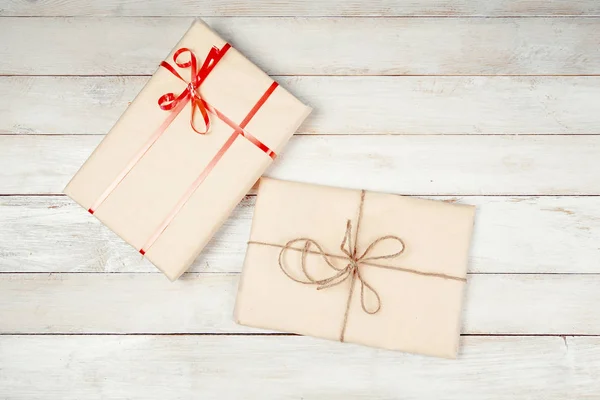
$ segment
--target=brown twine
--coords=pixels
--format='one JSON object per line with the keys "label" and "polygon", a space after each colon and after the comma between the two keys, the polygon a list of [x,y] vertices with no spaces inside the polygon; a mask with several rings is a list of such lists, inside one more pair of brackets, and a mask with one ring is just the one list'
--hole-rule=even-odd
{"label": "brown twine", "polygon": [[[465,282],[465,278],[458,277],[437,273],[424,272],[412,269],[397,267],[393,267],[371,262],[376,260],[392,259],[402,254],[406,248],[402,239],[393,235],[382,236],[373,241],[361,255],[357,257],[357,242],[363,207],[365,193],[362,189],[360,198],[354,242],[352,236],[352,225],[350,220],[347,221],[346,230],[340,248],[344,256],[326,253],[322,247],[315,241],[309,238],[298,238],[288,241],[285,245],[256,241],[249,241],[248,244],[255,244],[273,247],[281,248],[278,259],[279,266],[283,273],[295,282],[311,285],[317,285],[316,289],[320,290],[339,285],[350,278],[350,287],[339,340],[343,343],[346,329],[355,280],[358,278],[361,284],[361,306],[364,312],[371,315],[379,312],[382,306],[381,298],[375,289],[365,281],[361,275],[359,266],[363,265],[405,272],[418,275]],[[310,275],[306,267],[307,254],[321,255],[326,264],[336,272],[330,277],[323,279],[316,279]],[[306,280],[299,279],[291,275],[285,267],[284,255],[289,250],[301,252],[301,268]],[[378,256],[368,256],[375,246],[386,240],[392,240],[402,247],[394,253]],[[375,297],[377,306],[374,310],[369,310],[365,303],[365,290],[369,290]],[[341,259],[349,261],[345,268],[336,267],[330,259]],[[305,244],[300,248],[293,246],[301,241]],[[310,250],[312,245],[318,250]]]}

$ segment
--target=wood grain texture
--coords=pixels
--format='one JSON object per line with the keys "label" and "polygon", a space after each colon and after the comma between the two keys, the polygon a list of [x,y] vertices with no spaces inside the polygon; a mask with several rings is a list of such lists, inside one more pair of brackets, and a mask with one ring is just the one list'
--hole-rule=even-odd
{"label": "wood grain texture", "polygon": [[[422,136],[418,135],[396,136],[343,136],[294,136],[283,153],[267,171],[266,175],[276,178],[345,187],[414,195],[600,195],[600,181],[595,171],[600,170],[600,136],[581,135],[577,136]],[[46,135],[0,135],[0,194],[40,194],[59,193],[100,141],[101,136],[83,135],[50,136]]]}
{"label": "wood grain texture", "polygon": [[[0,219],[0,399],[98,399],[102,398],[303,399],[361,400],[381,399],[532,400],[597,399],[600,389],[600,277],[598,266],[600,251],[600,136],[597,103],[600,91],[600,3],[594,0],[385,0],[195,1],[128,0],[124,1],[0,0],[0,196]],[[316,110],[268,174],[279,178],[416,195],[478,206],[464,311],[460,360],[447,361],[235,326],[231,316],[255,198],[247,195],[186,276],[171,284],[132,249],[66,197],[36,194],[58,194],[165,56],[187,28],[193,15],[202,15],[224,37]]]}
{"label": "wood grain texture", "polygon": [[[0,274],[0,333],[200,333],[204,334],[227,333],[254,333],[267,331],[235,325],[232,316],[239,274],[186,274],[174,284],[159,274],[6,274]],[[550,274],[482,275],[468,275],[462,332],[469,334],[553,334],[600,335],[600,314],[595,311],[600,301],[600,275],[556,275]]]}
{"label": "wood grain texture", "polygon": [[262,0],[249,2],[241,0],[186,0],[168,3],[160,0],[106,0],[101,2],[90,0],[41,0],[33,1],[11,0],[1,0],[0,5],[0,16],[188,16],[192,15],[209,16],[513,16],[568,15],[587,16],[600,14],[600,6],[595,0],[490,0],[486,1],[470,0],[372,0],[368,1],[352,0],[330,0],[325,2],[317,0],[293,0],[281,2]]}
{"label": "wood grain texture", "polygon": [[[182,333],[207,334],[268,332],[263,330],[236,325],[232,318],[239,274],[205,274],[189,273],[173,284],[160,274],[80,274],[0,274],[0,333],[107,333],[116,334],[139,333]],[[469,275],[464,306],[462,332],[468,334],[517,334],[600,335],[600,314],[594,312],[600,300],[600,275],[494,275],[476,275]]]}
{"label": "wood grain texture", "polygon": [[206,399],[357,400],[376,399],[389,400],[401,398],[407,400],[430,399],[464,400],[595,399],[600,389],[600,339],[593,337],[541,337],[463,337],[462,352],[458,360],[443,360],[295,336],[278,338],[276,347],[273,338],[259,336],[249,337],[225,336],[42,336],[2,336],[0,340],[0,357],[5,368],[0,376],[0,386],[7,389],[11,400],[39,399],[88,400],[111,398],[140,398],[151,400],[199,398]]}
{"label": "wood grain texture", "polygon": [[[281,84],[315,110],[299,130],[300,134],[600,134],[600,116],[596,101],[600,96],[600,77],[359,77],[275,77]],[[14,76],[0,78],[0,132],[7,134],[103,134],[108,131],[147,81],[148,77],[35,77]]]}
{"label": "wood grain texture", "polygon": [[[537,75],[572,75],[600,73],[600,18],[523,18],[505,19],[461,18],[225,18],[205,18],[219,33],[271,75],[500,75],[510,74]],[[0,37],[11,37],[0,46],[0,74],[36,75],[150,75],[190,25],[191,18],[17,18],[5,17],[0,25]]]}
{"label": "wood grain texture", "polygon": [[[600,197],[487,197],[468,196],[464,197],[430,197],[439,200],[476,205],[477,215],[468,271],[476,273],[598,273],[600,226]],[[159,272],[135,250],[68,198],[60,196],[24,197],[0,197],[0,272]],[[195,272],[240,272],[249,235],[255,197],[247,196],[189,270]]]}

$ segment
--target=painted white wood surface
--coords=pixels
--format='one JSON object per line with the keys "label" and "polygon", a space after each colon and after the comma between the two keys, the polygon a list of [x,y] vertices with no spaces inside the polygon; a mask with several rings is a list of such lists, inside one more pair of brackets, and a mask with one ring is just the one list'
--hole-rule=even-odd
{"label": "painted white wood surface", "polygon": [[[600,392],[600,263],[600,140],[598,102],[600,87],[600,3],[594,0],[328,1],[144,1],[0,0],[0,197],[0,399],[180,398],[373,399],[597,399]],[[234,325],[231,314],[255,197],[248,195],[183,280],[171,284],[135,252],[64,196],[55,196],[107,131],[190,23],[192,15],[211,16],[207,22],[316,110],[268,174],[281,178],[415,195],[478,205],[478,211],[465,306],[461,358],[453,362],[294,336],[272,334]]]}
{"label": "painted white wood surface", "polygon": [[62,400],[136,398],[152,400],[201,398],[206,399],[357,400],[434,399],[463,400],[596,399],[600,389],[600,339],[587,337],[465,337],[459,360],[442,360],[294,336],[279,337],[197,336],[1,336],[0,341],[0,359],[16,360],[11,368],[0,373],[0,386],[12,386],[11,400],[22,400],[34,398],[56,398]]}
{"label": "painted white wood surface", "polygon": [[[275,178],[412,195],[600,195],[600,136],[594,135],[517,136],[459,135],[428,136],[424,135],[385,135],[374,138],[369,135],[331,135],[327,136],[295,136],[265,174]],[[102,137],[91,135],[0,135],[0,194],[24,194],[59,193],[100,141]]]}
{"label": "painted white wood surface", "polygon": [[[0,333],[229,333],[260,332],[260,330],[236,325],[232,318],[239,274],[187,274],[173,284],[160,274],[87,274],[83,273],[37,274],[5,274],[0,274]],[[600,335],[600,313],[592,312],[600,302],[600,275],[558,274],[477,274],[469,275],[464,306],[462,332],[470,334],[517,334]]]}
{"label": "painted white wood surface", "polygon": [[[301,134],[600,134],[600,111],[597,101],[600,97],[600,76],[572,77],[541,76],[465,77],[453,76],[351,77],[297,76],[275,78],[285,87],[305,102],[313,107],[314,111],[299,130]],[[148,77],[37,77],[13,76],[0,79],[0,134],[103,134],[107,132],[146,82]]]}
{"label": "painted white wood surface", "polygon": [[254,0],[250,2],[243,0],[182,0],[174,2],[166,2],[162,0],[39,0],[35,1],[3,0],[0,15],[9,16],[188,16],[192,15],[205,16],[434,16],[551,16],[561,15],[590,16],[600,14],[600,4],[594,0],[423,0],[327,0],[292,0],[284,1]]}
{"label": "painted white wood surface", "polygon": [[[469,264],[470,273],[542,273],[599,274],[600,197],[526,197],[466,196],[462,197],[430,197],[439,200],[476,205],[477,209],[475,229]],[[158,273],[156,269],[136,251],[71,200],[63,196],[8,196],[0,199],[0,272],[133,272]],[[247,196],[191,267],[191,272],[240,272],[249,235],[255,197]]]}
{"label": "painted white wood surface", "polygon": [[[556,74],[565,75],[596,74],[600,72],[600,18],[590,18],[401,18],[211,18],[205,19],[214,29],[271,75],[453,75]],[[191,23],[191,18],[16,18],[4,17],[0,26],[0,37],[13,39],[3,41],[0,54],[0,74],[35,75],[128,75],[151,74]]]}

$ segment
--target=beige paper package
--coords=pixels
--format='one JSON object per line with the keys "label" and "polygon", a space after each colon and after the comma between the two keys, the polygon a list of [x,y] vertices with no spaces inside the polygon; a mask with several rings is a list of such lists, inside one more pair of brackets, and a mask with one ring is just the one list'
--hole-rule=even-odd
{"label": "beige paper package", "polygon": [[461,323],[461,312],[475,207],[395,195],[337,188],[261,178],[251,233],[236,303],[235,318],[239,324],[260,328],[301,334],[376,347],[449,358],[457,357]]}
{"label": "beige paper package", "polygon": [[[160,67],[93,153],[65,188],[65,193],[144,255],[172,280],[178,278],[190,265],[237,204],[250,189],[309,113],[311,109],[303,104],[222,39],[202,22],[196,21]],[[196,57],[196,65],[191,64],[192,57]],[[207,121],[211,128],[205,134]]]}

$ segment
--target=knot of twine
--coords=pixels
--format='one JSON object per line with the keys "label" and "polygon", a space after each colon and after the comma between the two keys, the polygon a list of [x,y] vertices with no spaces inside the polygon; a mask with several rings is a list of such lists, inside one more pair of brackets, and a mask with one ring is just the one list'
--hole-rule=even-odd
{"label": "knot of twine", "polygon": [[[247,243],[281,248],[278,259],[279,266],[285,275],[294,281],[302,284],[315,285],[317,290],[321,290],[337,286],[350,279],[350,286],[339,340],[343,342],[345,334],[350,307],[356,279],[360,280],[361,292],[361,306],[364,312],[371,315],[378,313],[382,307],[382,301],[380,295],[370,284],[366,282],[360,271],[360,266],[368,266],[410,273],[418,275],[465,282],[467,279],[438,273],[425,272],[407,268],[395,267],[374,263],[374,261],[395,258],[401,255],[406,249],[405,243],[400,237],[392,235],[381,236],[373,241],[362,254],[358,255],[357,246],[357,240],[360,225],[365,194],[364,189],[361,193],[354,241],[352,237],[352,223],[348,219],[346,229],[340,248],[344,256],[327,253],[318,242],[312,239],[303,237],[290,240],[285,245],[256,241],[251,241]],[[331,276],[321,279],[314,278],[308,271],[306,259],[308,254],[320,255],[325,262],[334,272]],[[289,251],[301,252],[301,269],[305,279],[299,279],[291,274],[286,266],[285,255]],[[377,245],[385,241],[392,241],[394,246],[399,246],[395,252],[376,256],[369,255]],[[376,306],[371,309],[366,305],[365,294],[368,290],[376,299]],[[347,260],[347,264],[343,269],[333,264],[332,259]],[[301,248],[295,247],[299,243],[304,243]]]}
{"label": "knot of twine", "polygon": [[[367,265],[371,261],[396,258],[405,251],[405,245],[400,237],[392,235],[383,236],[373,241],[362,254],[358,255],[356,244],[352,239],[352,222],[348,220],[346,226],[346,230],[339,249],[344,253],[346,257],[336,257],[327,253],[318,242],[309,238],[299,238],[288,241],[282,248],[279,254],[279,266],[285,275],[299,283],[311,285],[316,285],[317,291],[337,286],[350,279],[350,291],[344,319],[344,326],[348,313],[355,280],[359,279],[361,290],[361,306],[364,312],[371,314],[377,313],[381,308],[381,298],[375,288],[366,282],[360,271],[360,265]],[[315,254],[320,255],[327,265],[334,271],[333,275],[323,279],[317,279],[308,272],[306,259],[308,254]],[[285,262],[285,254],[290,250],[301,251],[301,268],[305,279],[298,279],[289,272]],[[375,246],[386,240],[393,241],[398,246],[398,250],[392,253],[378,256],[369,256]],[[369,308],[366,303],[365,294],[368,290],[376,299],[375,308]],[[332,262],[332,258],[343,258],[347,261],[347,265],[341,269]],[[294,247],[299,243],[304,243],[301,249]],[[343,331],[340,340],[343,341]]]}

